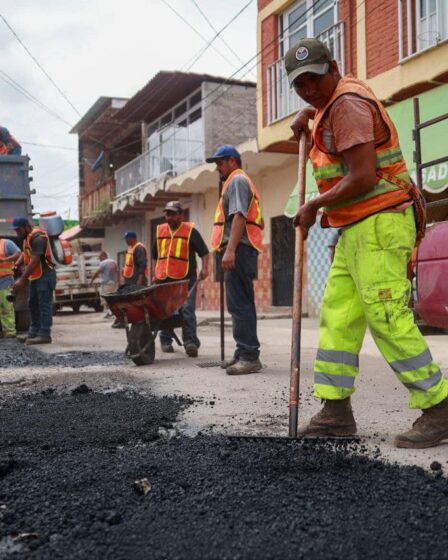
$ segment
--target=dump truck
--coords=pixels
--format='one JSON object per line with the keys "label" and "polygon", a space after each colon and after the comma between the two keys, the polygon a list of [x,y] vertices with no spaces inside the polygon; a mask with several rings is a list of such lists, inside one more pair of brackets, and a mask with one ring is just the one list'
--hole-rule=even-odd
{"label": "dump truck", "polygon": [[[29,173],[32,168],[29,164],[30,160],[28,156],[16,156],[9,155],[0,157],[0,237],[11,239],[21,248],[22,243],[16,236],[14,231],[10,229],[14,217],[19,216],[28,217],[31,223],[32,213],[31,194],[35,193],[30,188],[30,183],[33,179],[29,177]],[[18,331],[22,331],[27,330],[29,326],[28,293],[28,285],[24,289],[17,292],[14,305],[16,316],[16,327]]]}

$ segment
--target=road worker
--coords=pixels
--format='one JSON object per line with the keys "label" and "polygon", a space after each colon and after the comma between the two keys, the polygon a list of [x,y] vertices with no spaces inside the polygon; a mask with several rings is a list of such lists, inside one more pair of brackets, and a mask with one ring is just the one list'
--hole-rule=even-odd
{"label": "road worker", "polygon": [[[154,272],[154,279],[156,283],[188,279],[190,293],[187,301],[182,308],[184,323],[182,330],[182,338],[186,354],[191,357],[197,357],[200,341],[197,335],[197,323],[195,310],[196,306],[196,295],[197,271],[196,254],[200,257],[202,262],[199,280],[205,280],[209,275],[209,251],[199,231],[195,228],[193,223],[183,221],[183,207],[179,201],[171,201],[166,204],[164,211],[166,223],[157,226],[156,237],[153,246],[153,258],[155,263]],[[170,331],[161,330],[160,335],[161,346],[163,352],[173,352],[172,335]]]}
{"label": "road worker", "polygon": [[342,229],[322,301],[319,347],[315,364],[315,396],[324,400],[324,406],[303,431],[303,436],[352,436],[357,430],[350,401],[359,367],[359,356],[367,325],[384,358],[400,380],[410,392],[410,407],[424,411],[410,430],[396,437],[395,443],[397,447],[419,448],[432,447],[448,437],[448,382],[433,359],[426,343],[414,322],[412,311],[408,307],[411,286],[407,276],[407,267],[418,235],[422,237],[424,226],[418,192],[411,182],[400,147],[396,129],[384,107],[366,84],[350,76],[341,78],[337,65],[326,46],[316,39],[302,39],[286,53],[285,62],[289,80],[296,92],[309,106],[299,111],[291,127],[296,137],[302,132],[309,133],[309,120],[313,120],[310,156],[320,195],[299,208],[294,223],[306,233],[315,222],[318,211],[323,208],[322,224]]}
{"label": "road worker", "polygon": [[223,364],[228,375],[237,375],[254,373],[263,369],[259,358],[260,344],[257,335],[257,319],[254,295],[253,282],[257,275],[258,255],[262,249],[263,222],[259,195],[251,179],[242,169],[241,156],[234,146],[225,145],[218,148],[214,155],[205,160],[209,163],[215,163],[221,179],[224,183],[215,216],[212,237],[212,247],[217,253],[221,269],[224,273],[224,277],[228,310],[232,318],[233,335],[236,345],[233,358]]}
{"label": "road worker", "polygon": [[20,217],[14,219],[12,227],[19,238],[23,240],[23,252],[15,264],[20,267],[22,263],[26,266],[20,278],[13,283],[12,290],[17,291],[25,286],[27,279],[30,283],[29,306],[31,319],[28,335],[19,339],[29,345],[52,343],[51,335],[53,294],[56,284],[56,277],[55,264],[51,252],[50,241],[47,234],[41,229],[32,227],[26,218]]}
{"label": "road worker", "polygon": [[0,318],[3,338],[15,338],[16,334],[14,304],[10,301],[7,298],[14,283],[13,265],[19,258],[22,252],[12,240],[2,238],[0,241]]}
{"label": "road worker", "polygon": [[20,156],[22,152],[22,149],[18,141],[10,133],[7,128],[0,126],[0,156],[5,155],[15,155]]}
{"label": "road worker", "polygon": [[107,311],[104,318],[112,317],[112,313],[109,308],[107,303],[104,299],[104,297],[116,291],[118,286],[118,267],[116,261],[109,257],[108,253],[105,251],[101,251],[99,255],[99,261],[100,261],[98,269],[92,277],[91,282],[92,286],[98,277],[100,278],[100,293]]}

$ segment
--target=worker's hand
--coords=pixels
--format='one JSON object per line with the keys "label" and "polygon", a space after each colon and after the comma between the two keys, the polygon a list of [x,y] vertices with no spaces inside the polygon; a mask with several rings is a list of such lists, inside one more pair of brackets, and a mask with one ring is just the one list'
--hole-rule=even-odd
{"label": "worker's hand", "polygon": [[205,280],[209,275],[209,273],[207,269],[202,269],[199,274],[199,280]]}
{"label": "worker's hand", "polygon": [[25,286],[26,282],[26,280],[22,277],[17,280],[14,283],[11,289],[12,292],[16,292],[16,291],[21,289]]}
{"label": "worker's hand", "polygon": [[234,269],[235,267],[236,255],[235,250],[230,250],[228,247],[224,253],[221,263],[221,267],[223,271],[230,271]]}
{"label": "worker's hand", "polygon": [[310,135],[309,120],[314,117],[315,111],[308,107],[299,110],[290,126],[290,127],[293,132],[297,142],[299,142],[300,134],[304,131],[309,141]]}
{"label": "worker's hand", "polygon": [[311,201],[304,204],[298,211],[294,218],[293,222],[295,227],[299,227],[302,229],[305,240],[307,237],[309,228],[313,226],[316,221],[317,213],[318,209]]}

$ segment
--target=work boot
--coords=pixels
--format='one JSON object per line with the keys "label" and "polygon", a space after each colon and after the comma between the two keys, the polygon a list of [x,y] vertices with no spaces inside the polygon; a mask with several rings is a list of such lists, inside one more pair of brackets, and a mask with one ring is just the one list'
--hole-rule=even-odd
{"label": "work boot", "polygon": [[299,436],[307,438],[332,437],[344,437],[356,435],[357,428],[350,401],[350,397],[342,400],[325,400],[323,408],[314,416],[311,419],[308,425],[303,429],[299,431]]}
{"label": "work boot", "polygon": [[428,409],[422,410],[422,415],[413,423],[413,427],[404,433],[395,437],[395,446],[401,448],[423,449],[435,446],[444,440],[448,440],[448,398],[440,403]]}
{"label": "work boot", "polygon": [[22,335],[17,335],[16,338],[19,342],[25,343],[28,339],[35,338],[37,337],[37,335],[25,334],[20,334]]}
{"label": "work boot", "polygon": [[161,347],[162,352],[167,353],[173,353],[174,351],[173,345],[170,343],[163,344],[162,342]]}
{"label": "work boot", "polygon": [[10,339],[14,339],[16,338],[16,334],[14,333],[7,333],[3,335],[3,338]]}
{"label": "work boot", "polygon": [[256,373],[262,369],[262,365],[259,359],[253,361],[249,361],[239,360],[233,365],[227,367],[226,371],[228,375],[243,375],[252,373]]}
{"label": "work boot", "polygon": [[226,369],[229,367],[234,365],[238,362],[238,358],[236,357],[232,357],[232,358],[227,360],[223,360],[220,365],[220,366],[222,369]]}
{"label": "work boot", "polygon": [[198,347],[193,343],[189,343],[185,345],[185,350],[186,354],[190,357],[197,357],[198,355]]}
{"label": "work boot", "polygon": [[25,342],[26,345],[47,344],[51,343],[52,341],[51,336],[38,336],[34,337],[29,337]]}

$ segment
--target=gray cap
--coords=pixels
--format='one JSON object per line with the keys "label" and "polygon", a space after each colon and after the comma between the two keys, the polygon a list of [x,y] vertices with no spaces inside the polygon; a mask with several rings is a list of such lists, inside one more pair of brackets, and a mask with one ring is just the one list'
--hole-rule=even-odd
{"label": "gray cap", "polygon": [[295,79],[302,74],[309,72],[316,74],[323,75],[329,71],[329,66],[333,59],[331,52],[326,45],[319,40],[314,38],[304,38],[288,50],[284,58],[285,66],[291,86]]}
{"label": "gray cap", "polygon": [[183,212],[183,207],[181,202],[179,201],[171,201],[166,204],[164,211],[170,211],[178,213]]}

